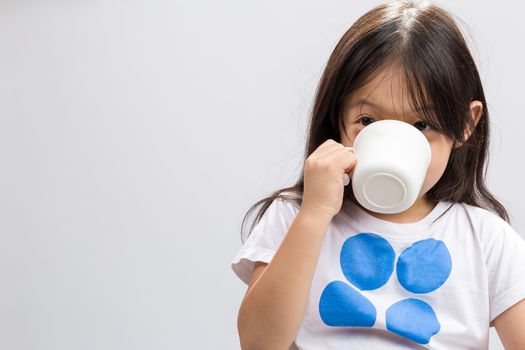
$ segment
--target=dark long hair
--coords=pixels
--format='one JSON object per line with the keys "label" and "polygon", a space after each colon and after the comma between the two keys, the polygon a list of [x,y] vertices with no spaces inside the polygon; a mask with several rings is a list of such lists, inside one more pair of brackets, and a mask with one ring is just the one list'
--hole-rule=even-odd
{"label": "dark long hair", "polygon": [[[509,223],[510,219],[505,207],[487,190],[484,180],[488,163],[489,137],[489,114],[479,74],[466,42],[452,15],[444,9],[428,2],[396,1],[377,6],[360,17],[344,34],[335,47],[327,63],[317,88],[310,119],[304,160],[329,138],[341,143],[340,129],[345,130],[343,120],[343,102],[346,97],[387,66],[395,64],[402,68],[411,103],[416,108],[421,108],[423,117],[439,132],[451,138],[456,146],[452,150],[445,170],[441,178],[426,194],[430,201],[450,201],[454,203],[462,202],[492,211]],[[304,186],[304,166],[298,180],[293,186],[281,189],[255,203],[247,212],[241,225],[241,241],[246,219],[258,206],[262,205],[249,231],[248,236],[268,207],[277,197],[301,205]],[[475,129],[470,112],[470,103],[473,99],[483,102],[482,115]],[[344,200],[350,200],[358,205],[349,184],[344,191]],[[473,131],[465,142],[464,135],[466,128]]]}

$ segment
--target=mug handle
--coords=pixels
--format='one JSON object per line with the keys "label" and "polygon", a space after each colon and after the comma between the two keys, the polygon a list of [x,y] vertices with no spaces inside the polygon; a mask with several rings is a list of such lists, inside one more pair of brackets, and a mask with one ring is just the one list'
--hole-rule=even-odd
{"label": "mug handle", "polygon": [[[346,172],[343,177],[344,186],[347,186],[350,182],[350,177]],[[346,150],[355,154],[354,148],[352,147],[345,147]]]}

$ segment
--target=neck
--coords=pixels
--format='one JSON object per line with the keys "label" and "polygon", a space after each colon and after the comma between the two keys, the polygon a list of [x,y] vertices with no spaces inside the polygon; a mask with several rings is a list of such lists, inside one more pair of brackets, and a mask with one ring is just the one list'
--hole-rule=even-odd
{"label": "neck", "polygon": [[401,213],[391,214],[386,214],[374,212],[367,209],[361,206],[364,210],[374,217],[384,220],[396,223],[409,223],[416,222],[423,218],[431,212],[437,204],[437,202],[433,202],[427,199],[426,194],[417,199],[415,203],[409,208]]}

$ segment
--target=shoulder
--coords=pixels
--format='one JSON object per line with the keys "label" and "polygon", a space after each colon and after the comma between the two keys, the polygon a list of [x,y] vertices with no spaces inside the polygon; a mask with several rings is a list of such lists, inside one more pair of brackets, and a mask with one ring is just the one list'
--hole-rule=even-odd
{"label": "shoulder", "polygon": [[289,223],[296,215],[300,208],[300,205],[293,200],[298,196],[291,192],[282,192],[278,197],[274,198],[271,202],[266,208],[262,214],[260,218],[260,222],[263,226],[267,222],[272,222]]}
{"label": "shoulder", "polygon": [[288,191],[283,192],[277,197],[273,200],[269,207],[295,213],[300,209],[300,205],[295,201],[301,197],[294,192]]}
{"label": "shoulder", "polygon": [[486,247],[490,247],[499,242],[508,241],[518,242],[524,240],[509,223],[492,211],[479,207],[464,203],[456,203],[455,205],[458,223],[470,226],[472,230],[478,237],[481,243]]}
{"label": "shoulder", "polygon": [[473,227],[477,231],[489,229],[489,230],[498,229],[506,229],[510,227],[508,223],[498,215],[490,210],[465,203],[455,203],[454,206],[459,220],[463,219],[468,221]]}

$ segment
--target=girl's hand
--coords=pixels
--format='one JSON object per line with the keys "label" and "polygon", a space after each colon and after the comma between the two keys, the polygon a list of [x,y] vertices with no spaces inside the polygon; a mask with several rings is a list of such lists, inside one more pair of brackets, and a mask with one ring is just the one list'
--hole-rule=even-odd
{"label": "girl's hand", "polygon": [[344,184],[344,175],[352,170],[356,161],[354,153],[345,148],[343,144],[337,142],[332,139],[328,139],[315,150],[306,160],[304,170],[304,187],[303,198],[301,208],[306,211],[319,212],[328,215],[331,220],[340,210],[343,202]]}

